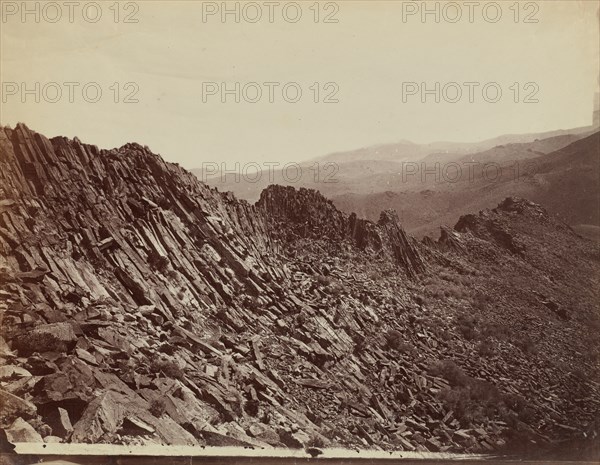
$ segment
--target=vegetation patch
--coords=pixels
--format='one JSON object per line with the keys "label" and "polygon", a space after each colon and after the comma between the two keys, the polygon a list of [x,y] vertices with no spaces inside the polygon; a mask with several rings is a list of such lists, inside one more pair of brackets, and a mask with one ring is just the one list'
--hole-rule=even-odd
{"label": "vegetation patch", "polygon": [[49,352],[67,353],[67,347],[65,343],[52,334],[39,332],[28,332],[15,336],[12,342],[12,348],[16,350],[22,356],[28,356],[36,352],[40,353]]}
{"label": "vegetation patch", "polygon": [[162,373],[166,376],[176,379],[183,379],[184,374],[180,367],[173,361],[165,360],[157,359],[159,360],[153,360],[150,365],[150,371],[153,373]]}
{"label": "vegetation patch", "polygon": [[529,422],[533,420],[533,410],[527,406],[527,402],[523,397],[513,394],[502,393],[497,387],[486,381],[470,377],[452,361],[446,360],[432,364],[428,370],[431,374],[445,378],[449,383],[451,387],[440,391],[439,397],[444,404],[446,410],[451,410],[464,428],[475,423],[483,423],[495,418],[507,422],[513,422],[517,417],[520,421]]}

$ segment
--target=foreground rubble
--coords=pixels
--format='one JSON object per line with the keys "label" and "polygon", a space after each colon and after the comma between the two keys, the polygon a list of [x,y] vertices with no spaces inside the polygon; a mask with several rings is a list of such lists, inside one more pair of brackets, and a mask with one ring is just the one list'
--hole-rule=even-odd
{"label": "foreground rubble", "polygon": [[418,242],[405,234],[393,212],[383,212],[377,224],[342,214],[316,191],[270,186],[254,206],[205,186],[192,175],[134,143],[109,151],[64,138],[47,139],[20,124],[16,129],[0,128],[0,248],[1,252],[0,291],[2,325],[0,383],[1,425],[12,442],[92,442],[218,446],[316,448],[335,446],[389,450],[481,452],[548,448],[561,441],[594,441],[600,401],[598,379],[599,279],[599,250],[536,205],[520,199],[507,199],[494,210],[463,216],[454,229],[444,228],[439,239]]}

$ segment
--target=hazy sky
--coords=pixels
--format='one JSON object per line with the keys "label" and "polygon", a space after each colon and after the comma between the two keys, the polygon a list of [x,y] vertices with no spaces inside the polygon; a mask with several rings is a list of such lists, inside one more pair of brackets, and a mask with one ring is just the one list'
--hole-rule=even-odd
{"label": "hazy sky", "polygon": [[[599,57],[598,1],[566,1],[453,3],[388,1],[290,2],[227,3],[229,10],[239,9],[239,23],[233,13],[221,18],[221,2],[181,1],[154,1],[100,2],[101,19],[92,23],[97,11],[85,1],[74,7],[72,19],[65,3],[28,2],[31,10],[39,9],[39,23],[33,12],[22,18],[21,2],[2,1],[1,44],[2,124],[14,125],[19,121],[48,136],[65,135],[109,149],[133,140],[190,169],[207,161],[228,162],[300,161],[326,153],[407,139],[417,142],[444,140],[476,141],[506,133],[534,132],[592,124],[593,95],[598,89]],[[402,83],[425,83],[431,89],[440,82],[440,104],[431,94],[423,104],[418,88]],[[234,91],[223,104],[221,95],[202,91],[217,91],[225,85]],[[503,92],[497,103],[487,102],[481,92],[487,82],[487,98],[494,100],[497,87]],[[439,9],[439,23],[433,12],[422,18],[424,4],[431,10]],[[323,103],[333,90],[338,103]],[[450,82],[458,83],[463,97],[457,100],[456,85],[443,86]],[[285,100],[294,100],[298,86],[303,93],[296,104]],[[239,103],[234,102],[236,81],[240,85]],[[134,90],[137,103],[123,103]],[[35,102],[35,82],[40,83],[39,103]],[[98,85],[103,95],[93,104]],[[258,86],[263,95],[252,104]],[[34,92],[22,96],[23,84]],[[124,23],[127,15],[138,23]],[[73,102],[69,102],[69,87],[73,90]],[[252,23],[260,9],[263,17]],[[303,15],[292,23],[299,10]]]}

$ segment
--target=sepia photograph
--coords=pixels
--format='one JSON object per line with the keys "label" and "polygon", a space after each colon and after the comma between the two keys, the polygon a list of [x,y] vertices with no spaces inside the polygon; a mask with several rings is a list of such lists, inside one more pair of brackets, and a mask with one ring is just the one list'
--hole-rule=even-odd
{"label": "sepia photograph", "polygon": [[327,464],[331,465],[522,464],[600,464],[600,0],[376,0],[218,1],[184,0],[0,1],[0,465],[232,465]]}

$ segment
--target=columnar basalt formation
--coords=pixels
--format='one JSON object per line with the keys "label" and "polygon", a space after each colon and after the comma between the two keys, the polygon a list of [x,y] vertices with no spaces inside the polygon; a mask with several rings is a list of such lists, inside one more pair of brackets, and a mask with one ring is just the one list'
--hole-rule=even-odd
{"label": "columnar basalt formation", "polygon": [[440,240],[419,243],[404,232],[394,212],[383,212],[377,224],[343,214],[318,192],[271,185],[254,206],[207,187],[188,172],[135,143],[109,151],[61,137],[48,139],[20,124],[14,129],[0,128],[0,405],[0,423],[10,441],[100,442],[281,447],[315,447],[340,446],[396,450],[447,451],[490,451],[518,445],[538,448],[566,438],[577,441],[591,436],[600,403],[597,375],[598,263],[595,247],[546,214],[541,207],[519,199],[508,199],[495,210],[463,217],[454,230],[445,229]]}
{"label": "columnar basalt formation", "polygon": [[285,230],[291,238],[325,238],[335,241],[348,241],[360,249],[372,253],[383,253],[399,266],[407,275],[413,278],[425,270],[425,265],[419,251],[419,244],[412,238],[408,237],[399,224],[398,215],[393,211],[382,212],[380,220],[376,223],[357,218],[355,214],[348,216],[336,209],[332,202],[316,191],[302,188],[297,190],[292,187],[273,185],[263,191],[259,200],[257,206],[266,212],[267,220],[276,223],[275,231]]}

